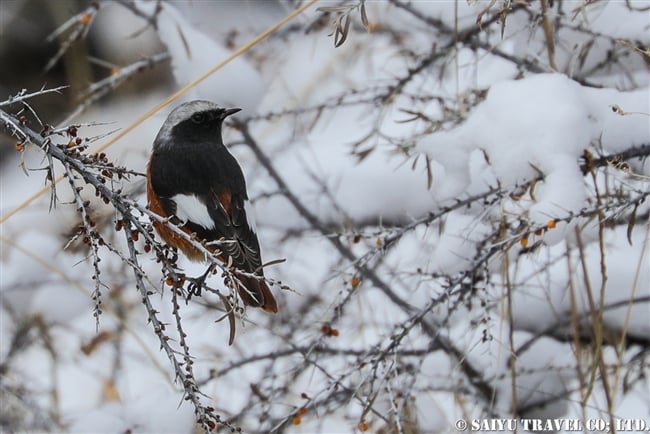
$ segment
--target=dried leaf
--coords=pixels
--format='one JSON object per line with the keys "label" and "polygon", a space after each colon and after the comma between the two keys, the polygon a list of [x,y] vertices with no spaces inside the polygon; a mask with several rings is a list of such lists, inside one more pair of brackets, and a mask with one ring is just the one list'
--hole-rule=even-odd
{"label": "dried leaf", "polygon": [[627,228],[627,238],[630,245],[632,245],[633,244],[632,239],[632,234],[634,227],[636,223],[636,215],[638,207],[638,203],[637,203],[631,213]]}
{"label": "dried leaf", "polygon": [[350,22],[350,16],[346,14],[337,21],[337,25],[335,35],[335,47],[340,47],[344,43],[347,38],[349,32]]}
{"label": "dried leaf", "polygon": [[177,30],[182,43],[187,54],[189,60],[193,59],[192,58],[192,55],[191,50],[189,44],[184,35],[181,28],[177,24]]}
{"label": "dried leaf", "polygon": [[530,182],[529,191],[531,199],[535,202],[537,202],[536,193],[535,195],[536,188],[539,178],[537,177],[533,177]]}
{"label": "dried leaf", "polygon": [[506,24],[507,14],[503,13],[502,12],[502,16],[500,20],[501,22],[501,29],[500,36],[502,40],[503,40],[505,32],[505,28]]}
{"label": "dried leaf", "polygon": [[411,168],[411,170],[415,170],[417,166],[417,162],[419,158],[419,154],[418,156],[417,154],[413,161]]}
{"label": "dried leaf", "polygon": [[113,337],[112,333],[106,331],[102,331],[94,336],[88,343],[82,345],[80,349],[87,357],[91,354],[103,343],[110,341]]}
{"label": "dried leaf", "polygon": [[480,28],[478,29],[482,30],[482,20],[484,15],[489,12],[496,2],[496,0],[491,0],[487,7],[482,10],[477,16],[476,21],[476,25]]}
{"label": "dried leaf", "polygon": [[579,68],[583,68],[585,64],[587,58],[590,52],[594,45],[596,39],[592,39],[580,45],[580,49],[576,57],[577,57],[578,64]]}
{"label": "dried leaf", "polygon": [[359,163],[363,161],[374,149],[374,147],[370,147],[366,149],[354,152],[354,154],[357,158],[357,163]]}
{"label": "dried leaf", "polygon": [[110,380],[106,380],[103,385],[103,399],[108,402],[113,402],[120,401],[120,396],[118,391],[114,383]]}
{"label": "dried leaf", "polygon": [[360,8],[361,20],[364,27],[367,31],[370,31],[369,21],[367,15],[365,5],[365,1],[362,1],[361,4]]}
{"label": "dried leaf", "polygon": [[227,297],[220,293],[218,293],[221,300],[225,307],[226,313],[224,316],[216,321],[217,322],[221,321],[226,316],[229,320],[229,325],[230,329],[229,340],[228,344],[231,345],[233,344],[235,338],[236,326],[236,321],[234,313],[234,309],[228,300]]}
{"label": "dried leaf", "polygon": [[279,258],[281,259],[277,259],[269,261],[261,265],[256,271],[256,272],[264,268],[274,265],[280,264],[285,262],[288,260],[285,258]]}

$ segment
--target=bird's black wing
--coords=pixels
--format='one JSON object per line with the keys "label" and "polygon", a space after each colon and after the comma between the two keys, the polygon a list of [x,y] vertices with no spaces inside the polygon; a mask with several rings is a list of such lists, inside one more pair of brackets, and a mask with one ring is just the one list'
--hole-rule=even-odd
{"label": "bird's black wing", "polygon": [[260,265],[262,265],[259,243],[252,220],[253,215],[247,216],[246,204],[248,200],[243,172],[237,161],[230,153],[226,151],[227,155],[221,155],[223,173],[227,176],[228,182],[212,182],[210,195],[207,199],[208,209],[216,226],[215,230],[221,233],[225,239],[220,249],[232,258],[234,265],[241,270],[248,272],[257,272],[261,275]]}
{"label": "bird's black wing", "polygon": [[[169,215],[179,216],[196,214],[196,209],[205,206],[211,221],[200,223],[191,219],[181,219],[189,231],[196,233],[198,237],[209,243],[213,242],[216,247],[231,258],[235,267],[247,272],[256,272],[261,265],[260,247],[254,228],[246,212],[247,197],[245,179],[239,163],[225,147],[203,146],[195,144],[181,152],[175,152],[173,156],[166,153],[157,154],[152,160],[150,171],[152,188],[159,197],[164,210]],[[180,194],[194,197],[197,201],[193,204],[194,212],[178,208],[185,205],[173,199]]]}

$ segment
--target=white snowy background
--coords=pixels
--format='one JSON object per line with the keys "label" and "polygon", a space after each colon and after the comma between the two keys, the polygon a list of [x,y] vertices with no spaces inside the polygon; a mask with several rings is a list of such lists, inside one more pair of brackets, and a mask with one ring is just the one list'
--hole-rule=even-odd
{"label": "white snowy background", "polygon": [[[234,345],[227,346],[229,330],[217,298],[195,298],[180,307],[203,403],[244,432],[453,432],[456,419],[525,418],[636,418],[650,424],[650,225],[650,159],[630,158],[625,167],[612,161],[583,174],[585,150],[596,158],[650,145],[649,4],[644,1],[548,1],[547,19],[554,25],[552,62],[538,2],[520,6],[503,21],[496,20],[502,3],[464,1],[366,2],[367,30],[355,2],[318,2],[281,30],[198,85],[104,150],[111,161],[143,173],[154,136],[171,108],[182,101],[200,98],[241,109],[252,136],[294,195],[320,224],[316,228],[289,200],[234,127],[224,132],[246,173],[265,261],[287,259],[266,272],[293,290],[274,289],[281,310],[274,316],[251,308],[238,324]],[[59,204],[49,210],[49,190],[6,219],[14,209],[45,186],[43,172],[31,171],[47,163],[40,149],[30,146],[4,160],[1,171],[0,354],[0,424],[5,431],[118,432],[196,432],[194,413],[148,320],[130,268],[108,250],[101,250],[102,313],[97,330],[93,313],[93,265],[80,242],[63,249],[80,222],[65,182],[58,185]],[[91,145],[101,146],[177,89],[204,73],[241,45],[292,11],[295,2],[163,2],[153,29],[143,17],[157,13],[155,2],[127,2],[143,16],[116,2],[101,2],[86,38],[93,41],[94,56],[122,65],[167,50],[172,60],[154,68],[170,68],[174,82],[162,80],[145,92],[117,93],[94,104],[70,123],[106,123],[80,128],[84,136],[102,136]],[[156,293],[151,298],[178,349],[169,291],[153,254],[138,257]],[[126,250],[122,235],[114,232],[116,213],[87,192],[103,234],[117,249]],[[350,28],[345,43],[334,48],[334,12],[326,15],[316,7],[349,6]],[[144,206],[143,178],[134,176],[121,187]],[[1,26],[20,18],[20,6],[0,3]],[[188,275],[200,275],[206,266],[178,260]],[[209,284],[226,291],[217,274]],[[3,89],[8,97],[21,89]],[[479,31],[477,20],[490,21]]]}

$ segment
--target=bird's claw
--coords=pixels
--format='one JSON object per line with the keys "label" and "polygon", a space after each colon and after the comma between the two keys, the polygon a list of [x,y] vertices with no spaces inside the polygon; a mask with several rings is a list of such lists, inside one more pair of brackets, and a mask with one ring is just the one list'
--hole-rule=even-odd
{"label": "bird's claw", "polygon": [[189,300],[193,296],[200,296],[202,291],[203,286],[205,283],[205,276],[202,276],[198,278],[188,279],[189,283],[187,289],[188,292],[185,300]]}
{"label": "bird's claw", "polygon": [[203,275],[196,278],[191,278],[187,279],[189,283],[187,288],[188,292],[186,299],[187,301],[193,296],[200,296],[203,288],[205,286],[205,282],[208,276],[212,273],[213,268],[214,267],[210,266]]}

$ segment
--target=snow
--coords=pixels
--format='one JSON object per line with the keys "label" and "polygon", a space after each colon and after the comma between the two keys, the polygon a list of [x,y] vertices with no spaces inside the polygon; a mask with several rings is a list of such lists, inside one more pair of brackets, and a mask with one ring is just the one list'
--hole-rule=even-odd
{"label": "snow", "polygon": [[[275,317],[251,308],[237,324],[236,342],[229,348],[227,321],[215,322],[222,314],[217,296],[205,294],[180,305],[188,342],[195,358],[194,372],[207,402],[223,415],[236,416],[244,431],[268,431],[270,421],[285,418],[307,403],[303,393],[317,401],[338,387],[355,393],[307,411],[301,424],[286,428],[287,432],[352,432],[363,414],[375,432],[389,425],[366,407],[375,392],[374,411],[393,421],[389,387],[414,391],[412,397],[403,397],[422,431],[446,431],[458,417],[487,417],[475,385],[469,384],[462,361],[470,362],[496,392],[493,412],[510,417],[513,379],[508,363],[512,351],[529,344],[516,358],[516,398],[521,408],[563,393],[568,397],[534,409],[526,417],[582,417],[573,343],[560,337],[572,331],[571,314],[590,319],[589,289],[595,303],[608,305],[621,303],[603,313],[603,326],[615,334],[648,339],[648,303],[626,303],[650,295],[650,257],[647,218],[627,233],[628,210],[606,209],[607,226],[599,249],[598,215],[574,217],[595,204],[594,180],[579,167],[586,150],[598,157],[650,143],[648,73],[639,57],[629,58],[629,71],[613,70],[585,77],[603,88],[591,87],[571,78],[576,46],[586,43],[584,33],[562,29],[557,61],[559,72],[529,72],[483,49],[463,47],[406,83],[403,93],[382,104],[377,97],[431,51],[431,29],[420,20],[388,3],[367,2],[369,18],[390,30],[370,33],[355,25],[343,46],[335,48],[326,28],[269,39],[255,56],[239,57],[181,98],[208,99],[225,106],[243,108],[242,116],[252,117],[251,133],[291,191],[322,224],[326,233],[315,231],[279,189],[234,128],[226,126],[226,140],[244,168],[264,260],[287,259],[265,270],[267,276],[289,284],[293,291],[274,290],[281,308]],[[0,353],[5,360],[13,336],[22,324],[37,320],[45,324],[58,356],[53,357],[46,345],[32,344],[11,357],[9,382],[34,391],[39,408],[52,408],[51,391],[56,389],[62,425],[70,432],[186,432],[194,430],[194,414],[152,329],[127,265],[103,250],[103,313],[98,331],[92,314],[92,263],[78,244],[62,250],[78,222],[65,183],[59,183],[60,205],[49,213],[47,194],[2,224]],[[82,128],[85,135],[126,127],[141,114],[233,53],[221,43],[231,27],[211,25],[215,12],[204,5],[163,2],[156,31],[146,33],[170,50],[175,85],[144,96],[114,98],[89,110],[80,121],[105,121],[113,124]],[[575,25],[589,25],[595,31],[648,44],[647,21],[620,2],[596,3],[577,15]],[[531,30],[526,13],[509,15],[504,36],[486,31],[479,36],[508,54],[547,59],[542,29]],[[169,106],[106,151],[118,162],[141,172]],[[41,172],[24,175],[16,158],[2,167],[0,212],[3,216],[44,185]],[[649,162],[630,161],[632,175],[611,167],[595,176],[600,194],[648,192]],[[162,285],[161,266],[151,254],[141,254],[141,265],[156,293],[150,297],[178,347],[169,288]],[[459,28],[472,28],[483,2],[458,2],[458,12],[447,2],[413,2],[413,8],[452,26],[457,12]],[[390,350],[375,372],[367,355],[373,348],[388,349],[411,315],[436,299],[444,300],[422,318],[438,334],[430,335],[418,323],[399,344],[422,354],[404,356]],[[477,248],[505,223],[512,227],[522,221],[522,233],[507,229],[500,240],[504,252],[479,267],[480,273],[465,275],[449,294],[449,283],[477,263]],[[646,417],[649,403],[641,381],[615,399],[616,416]],[[371,268],[392,292],[376,287],[331,243],[333,238]],[[92,204],[107,223],[102,232],[118,249],[125,249],[122,233],[114,233],[114,210]],[[128,30],[145,22],[112,5],[104,29],[129,15]],[[218,18],[236,29],[238,21],[261,31],[269,22],[236,15]],[[587,404],[589,416],[602,417],[604,397],[598,386]],[[497,187],[505,193],[496,201],[457,203]],[[596,43],[586,65],[596,65],[611,47],[609,41]],[[123,186],[139,203],[146,203],[141,177]],[[199,276],[206,268],[181,257],[178,264],[189,276]],[[28,149],[25,158],[29,169],[43,165],[39,149]],[[270,352],[296,351],[277,360],[245,361]],[[437,336],[461,352],[462,360],[441,349]],[[326,338],[320,328],[332,321],[340,336]],[[82,351],[100,332],[109,336],[86,354]],[[443,122],[406,121],[414,111]],[[614,365],[622,360],[607,346],[603,360]],[[155,2],[135,1],[140,10],[152,14]],[[296,21],[303,25],[320,16],[313,10]],[[512,288],[513,318],[507,312],[508,285]],[[265,400],[251,392],[255,387],[274,394]],[[635,212],[642,217],[650,208],[648,199]],[[226,292],[217,274],[208,283]],[[444,216],[419,225],[414,223],[436,213]],[[400,239],[386,249],[382,243],[393,235]],[[521,240],[525,233],[531,250],[525,253]],[[584,320],[580,328],[588,335],[591,322]],[[105,46],[106,53],[120,48],[115,42]],[[626,362],[635,350],[623,349]],[[433,185],[427,182],[427,158]],[[409,49],[420,55],[405,59]],[[293,109],[304,113],[276,115]]]}
{"label": "snow", "polygon": [[[608,277],[604,304],[624,303],[619,309],[608,310],[605,314],[606,322],[617,330],[626,322],[628,333],[640,336],[646,335],[650,330],[650,325],[647,320],[647,305],[629,305],[624,302],[635,297],[647,297],[650,293],[650,266],[648,252],[648,238],[647,228],[639,227],[634,235],[641,242],[631,245],[627,241],[624,228],[618,228],[606,237],[605,265]],[[555,261],[548,275],[554,278],[548,283],[543,281],[547,276],[538,270],[545,259],[532,257],[522,262],[519,267],[517,281],[518,285],[525,290],[515,295],[516,304],[522,307],[520,311],[515,313],[515,320],[523,329],[534,330],[541,330],[558,324],[558,318],[565,318],[572,309],[570,293],[567,287],[567,259]],[[595,303],[600,303],[599,291],[602,283],[600,263],[600,252],[597,246],[590,246],[585,253],[588,275]],[[578,312],[589,312],[589,304],[581,265],[577,257],[571,257],[571,263],[573,282]],[[555,248],[550,251],[551,257],[563,254],[562,249]],[[568,328],[567,322],[563,327]]]}
{"label": "snow", "polygon": [[[450,132],[440,132],[425,138],[418,145],[418,150],[425,153],[441,166],[441,173],[433,178],[442,199],[448,199],[468,189],[476,164],[468,155],[477,150],[484,152],[494,179],[485,178],[481,169],[481,181],[491,186],[496,181],[506,186],[513,186],[535,176],[544,176],[544,183],[535,190],[536,202],[529,207],[530,219],[541,226],[550,220],[577,212],[585,206],[588,191],[576,162],[595,142],[606,143],[608,152],[621,152],[624,146],[639,145],[647,141],[648,129],[647,114],[650,110],[647,91],[621,92],[610,90],[585,89],[562,74],[539,74],[525,79],[501,82],[492,86],[485,101],[472,113],[464,124]],[[624,111],[635,113],[623,116],[613,113],[611,105],[623,100],[630,108]],[[546,240],[558,243],[562,237]],[[567,234],[563,229],[554,233]]]}
{"label": "snow", "polygon": [[645,27],[647,31],[647,15],[634,13],[648,6],[643,0],[633,0],[627,4],[619,2],[608,2],[604,4],[585,8],[586,16],[582,17],[584,21],[590,23],[595,31],[610,35],[615,38],[622,39],[637,39],[642,42],[646,43],[650,40],[650,36],[645,32],[638,33],[638,29]]}
{"label": "snow", "polygon": [[[149,15],[153,15],[158,6],[162,7],[157,16],[157,32],[161,40],[172,55],[172,71],[179,86],[185,86],[231,55],[230,51],[196,28],[182,16],[177,8],[169,3],[148,2],[140,0],[135,2],[137,8]],[[252,65],[242,57],[239,56],[191,90],[185,97],[188,100],[205,99],[218,101],[221,106],[238,107],[250,113],[254,112],[264,92],[264,86],[261,77]]]}

